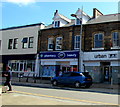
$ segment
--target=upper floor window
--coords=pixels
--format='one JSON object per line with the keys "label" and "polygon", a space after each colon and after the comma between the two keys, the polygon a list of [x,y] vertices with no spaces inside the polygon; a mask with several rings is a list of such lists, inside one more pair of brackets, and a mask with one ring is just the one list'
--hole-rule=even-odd
{"label": "upper floor window", "polygon": [[18,47],[18,38],[15,38],[14,40],[13,49],[17,49]]}
{"label": "upper floor window", "polygon": [[48,50],[53,50],[54,47],[52,46],[54,46],[53,42],[53,38],[48,38]]}
{"label": "upper floor window", "polygon": [[13,39],[9,39],[8,44],[8,49],[12,49],[13,47]]}
{"label": "upper floor window", "polygon": [[55,21],[54,24],[55,27],[60,27],[60,21]]}
{"label": "upper floor window", "polygon": [[28,47],[28,38],[26,37],[27,38],[23,38],[22,43],[23,41],[22,48],[24,48],[24,49]]}
{"label": "upper floor window", "polygon": [[29,41],[28,48],[33,48],[33,43],[34,37],[29,37]]}
{"label": "upper floor window", "polygon": [[80,47],[80,36],[75,36],[74,39],[74,49],[79,49]]}
{"label": "upper floor window", "polygon": [[56,40],[56,50],[62,50],[62,37],[57,37]]}
{"label": "upper floor window", "polygon": [[82,22],[80,18],[76,18],[76,25],[80,25]]}
{"label": "upper floor window", "polygon": [[103,34],[101,33],[97,33],[99,34],[95,34],[94,37],[94,48],[103,48]]}
{"label": "upper floor window", "polygon": [[113,47],[117,47],[120,46],[120,40],[119,33],[117,32],[113,32],[112,35],[112,41]]}

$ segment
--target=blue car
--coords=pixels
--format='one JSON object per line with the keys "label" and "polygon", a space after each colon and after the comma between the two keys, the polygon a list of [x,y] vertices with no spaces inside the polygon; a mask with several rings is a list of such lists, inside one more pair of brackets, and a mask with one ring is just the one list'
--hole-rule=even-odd
{"label": "blue car", "polygon": [[86,87],[84,88],[89,88],[92,84],[92,79],[90,75],[88,73],[84,72],[68,72],[61,75],[62,76],[54,77],[52,78],[52,82],[51,80],[53,86],[62,85],[68,85],[73,86],[77,88],[81,87],[82,86]]}

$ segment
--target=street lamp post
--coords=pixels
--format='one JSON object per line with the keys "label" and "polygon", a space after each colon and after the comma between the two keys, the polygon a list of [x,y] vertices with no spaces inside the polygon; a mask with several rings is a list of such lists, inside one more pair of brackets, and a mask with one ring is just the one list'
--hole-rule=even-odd
{"label": "street lamp post", "polygon": [[80,18],[75,14],[71,14],[71,16],[76,18],[80,20],[81,21],[80,32],[80,42],[79,46],[80,44],[79,49],[79,55],[78,68],[79,72],[82,72],[83,71],[82,67],[83,69],[82,64],[83,66],[82,53],[82,49],[81,51],[82,43],[82,39],[81,41],[82,37],[82,9],[81,12],[81,18]]}

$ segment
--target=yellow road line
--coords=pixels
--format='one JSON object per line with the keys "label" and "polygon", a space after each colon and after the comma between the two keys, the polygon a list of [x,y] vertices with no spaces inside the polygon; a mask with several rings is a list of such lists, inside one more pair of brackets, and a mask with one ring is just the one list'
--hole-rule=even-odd
{"label": "yellow road line", "polygon": [[[105,95],[110,96],[120,96],[116,94],[113,94],[101,93],[94,92],[89,94],[95,94],[104,95],[107,96]],[[80,92],[84,93],[88,93],[89,92],[84,92],[87,90],[83,91],[76,91],[72,90],[74,91],[71,90],[66,92],[70,92],[71,94],[71,91],[75,93],[82,93]],[[49,89],[47,89],[43,88],[45,89],[41,88],[41,89],[45,90],[43,89],[47,90],[51,90]],[[38,90],[39,89],[33,88],[34,89]],[[26,87],[21,87],[24,88],[28,88]],[[63,90],[58,90],[61,91],[65,91]],[[54,90],[58,91],[55,89],[54,89]],[[19,86],[19,88],[20,88],[20,87]],[[52,88],[52,90],[53,90],[53,89]]]}
{"label": "yellow road line", "polygon": [[96,101],[91,101],[85,100],[75,99],[64,97],[51,96],[47,95],[39,94],[31,93],[18,91],[13,91],[13,92],[22,94],[31,95],[43,97],[54,98],[58,99],[67,100],[78,101],[87,103],[91,103],[105,105],[116,105],[120,106],[119,104],[109,103],[100,102]]}

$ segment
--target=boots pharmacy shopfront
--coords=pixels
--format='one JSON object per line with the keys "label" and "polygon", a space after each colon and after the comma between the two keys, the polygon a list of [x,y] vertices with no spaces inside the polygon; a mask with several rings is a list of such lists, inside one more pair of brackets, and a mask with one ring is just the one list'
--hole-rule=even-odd
{"label": "boots pharmacy shopfront", "polygon": [[39,61],[41,67],[40,72],[40,76],[43,77],[51,77],[58,76],[61,69],[62,72],[79,71],[77,69],[79,52],[77,51],[63,51],[61,52],[41,52],[39,55],[39,59],[40,63]]}
{"label": "boots pharmacy shopfront", "polygon": [[89,72],[90,73],[92,77],[94,82],[105,82],[112,83],[116,84],[120,82],[119,79],[120,81],[120,75],[119,77],[120,69],[120,51],[107,51],[101,52],[102,51],[98,52],[84,52],[84,60],[85,70]]}

